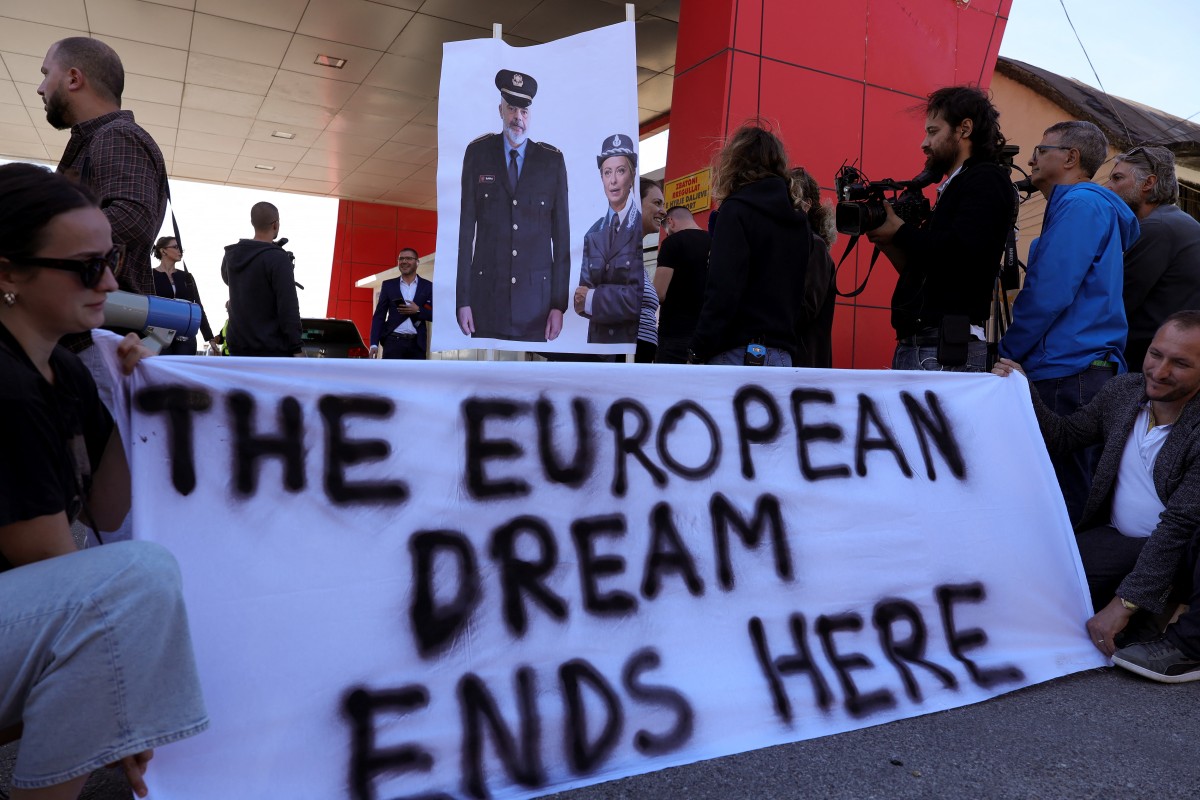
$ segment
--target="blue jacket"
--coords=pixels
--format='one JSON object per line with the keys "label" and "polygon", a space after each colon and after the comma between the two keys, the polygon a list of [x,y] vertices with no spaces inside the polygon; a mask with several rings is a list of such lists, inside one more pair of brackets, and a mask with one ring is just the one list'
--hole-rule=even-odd
{"label": "blue jacket", "polygon": [[426,350],[428,333],[427,322],[432,321],[432,283],[417,275],[417,287],[413,302],[421,309],[417,315],[408,315],[399,313],[398,308],[405,303],[402,294],[400,277],[387,280],[382,283],[376,310],[373,315],[369,341],[372,346],[380,344],[389,336],[407,319],[411,320],[417,333],[417,345],[422,351]]}
{"label": "blue jacket", "polygon": [[1123,303],[1123,252],[1135,243],[1140,231],[1136,217],[1116,194],[1091,182],[1055,186],[1044,214],[1041,236],[1031,243],[1026,281],[1013,306],[1013,322],[998,345],[1000,354],[1021,364],[1030,380],[1061,378],[1083,372],[1093,360],[1117,361],[1119,373],[1126,371],[1123,353],[1128,332]]}

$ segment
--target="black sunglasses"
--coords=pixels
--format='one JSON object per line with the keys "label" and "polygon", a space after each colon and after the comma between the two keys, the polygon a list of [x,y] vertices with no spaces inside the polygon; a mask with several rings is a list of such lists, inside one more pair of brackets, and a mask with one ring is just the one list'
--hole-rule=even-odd
{"label": "black sunglasses", "polygon": [[1131,158],[1141,157],[1145,159],[1149,167],[1152,174],[1156,171],[1159,165],[1158,161],[1152,153],[1144,146],[1139,146],[1130,150],[1124,154],[1125,161]]}
{"label": "black sunglasses", "polygon": [[30,257],[12,259],[14,263],[25,266],[42,267],[74,272],[78,274],[85,288],[94,288],[100,281],[106,268],[111,269],[116,276],[123,263],[125,254],[123,246],[118,245],[106,254],[102,256],[81,260]]}

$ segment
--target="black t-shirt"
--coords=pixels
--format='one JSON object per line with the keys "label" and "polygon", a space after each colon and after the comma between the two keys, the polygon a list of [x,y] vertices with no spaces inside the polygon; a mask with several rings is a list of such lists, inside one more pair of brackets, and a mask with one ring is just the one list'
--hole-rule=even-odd
{"label": "black t-shirt", "polygon": [[686,229],[670,235],[662,242],[658,253],[657,266],[673,269],[666,297],[661,304],[659,318],[659,334],[669,336],[689,336],[694,332],[704,300],[711,237],[708,232],[700,229]]}
{"label": "black t-shirt", "polygon": [[[11,333],[0,323],[0,440],[4,443],[0,450],[0,526],[65,511],[72,521],[79,515],[91,485],[92,474],[97,467],[113,428],[112,418],[101,402],[93,379],[79,358],[61,346],[55,348],[49,362],[56,378],[53,386],[43,378]],[[12,566],[0,555],[0,573]]]}

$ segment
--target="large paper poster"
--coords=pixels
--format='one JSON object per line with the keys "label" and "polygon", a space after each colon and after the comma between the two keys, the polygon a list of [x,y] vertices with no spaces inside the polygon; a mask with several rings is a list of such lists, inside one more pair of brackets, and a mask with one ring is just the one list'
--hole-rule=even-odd
{"label": "large paper poster", "polygon": [[432,350],[483,348],[562,353],[634,353],[644,282],[641,254],[642,230],[637,164],[638,123],[634,23],[626,22],[538,46],[512,47],[497,38],[445,43],[439,100],[438,229],[434,285],[435,305],[454,310],[454,323],[434,327]]}
{"label": "large paper poster", "polygon": [[131,396],[136,535],[168,546],[179,559],[212,728],[200,736],[160,749],[148,776],[159,799],[264,798],[523,797],[955,707],[1105,662],[1084,633],[1089,600],[1063,505],[1035,424],[1024,379],[982,375],[664,366],[425,363],[163,358],[140,364]]}

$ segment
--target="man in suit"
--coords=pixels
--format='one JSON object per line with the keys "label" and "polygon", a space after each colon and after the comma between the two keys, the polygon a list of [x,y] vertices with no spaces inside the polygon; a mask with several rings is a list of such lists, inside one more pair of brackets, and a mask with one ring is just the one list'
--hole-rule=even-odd
{"label": "man in suit", "polygon": [[[1051,454],[1100,444],[1102,451],[1076,536],[1095,614],[1086,624],[1095,646],[1120,666],[1153,680],[1170,683],[1200,680],[1200,484],[1200,316],[1200,311],[1186,310],[1170,315],[1158,330],[1148,348],[1141,373],[1118,375],[1103,383],[1092,402],[1064,417],[1049,409],[1031,382],[1031,397],[1041,431]],[[1005,377],[1021,366],[1003,357],[992,371]],[[1181,600],[1190,607],[1162,630]]]}
{"label": "man in suit", "polygon": [[465,153],[462,174],[456,305],[458,325],[466,336],[524,341],[552,341],[559,336],[568,302],[570,237],[567,198],[567,177],[564,158],[556,147],[528,139],[531,116],[530,106],[538,88],[535,80],[527,74],[501,69],[494,80],[502,98],[499,107],[503,133],[485,134],[469,144]]}
{"label": "man in suit", "polygon": [[386,359],[424,360],[427,356],[428,324],[432,319],[432,282],[417,276],[418,254],[414,248],[403,248],[398,255],[397,261],[400,277],[387,280],[382,284],[376,309],[373,316],[370,337],[371,356],[382,346],[382,357]]}
{"label": "man in suit", "polygon": [[602,184],[609,208],[585,234],[579,287],[575,291],[573,305],[576,313],[589,319],[588,342],[593,343],[634,343],[637,337],[644,286],[644,269],[641,252],[643,233],[640,205],[632,195],[631,189],[637,177],[636,167],[637,157],[631,137],[616,133],[603,141],[597,160]]}

